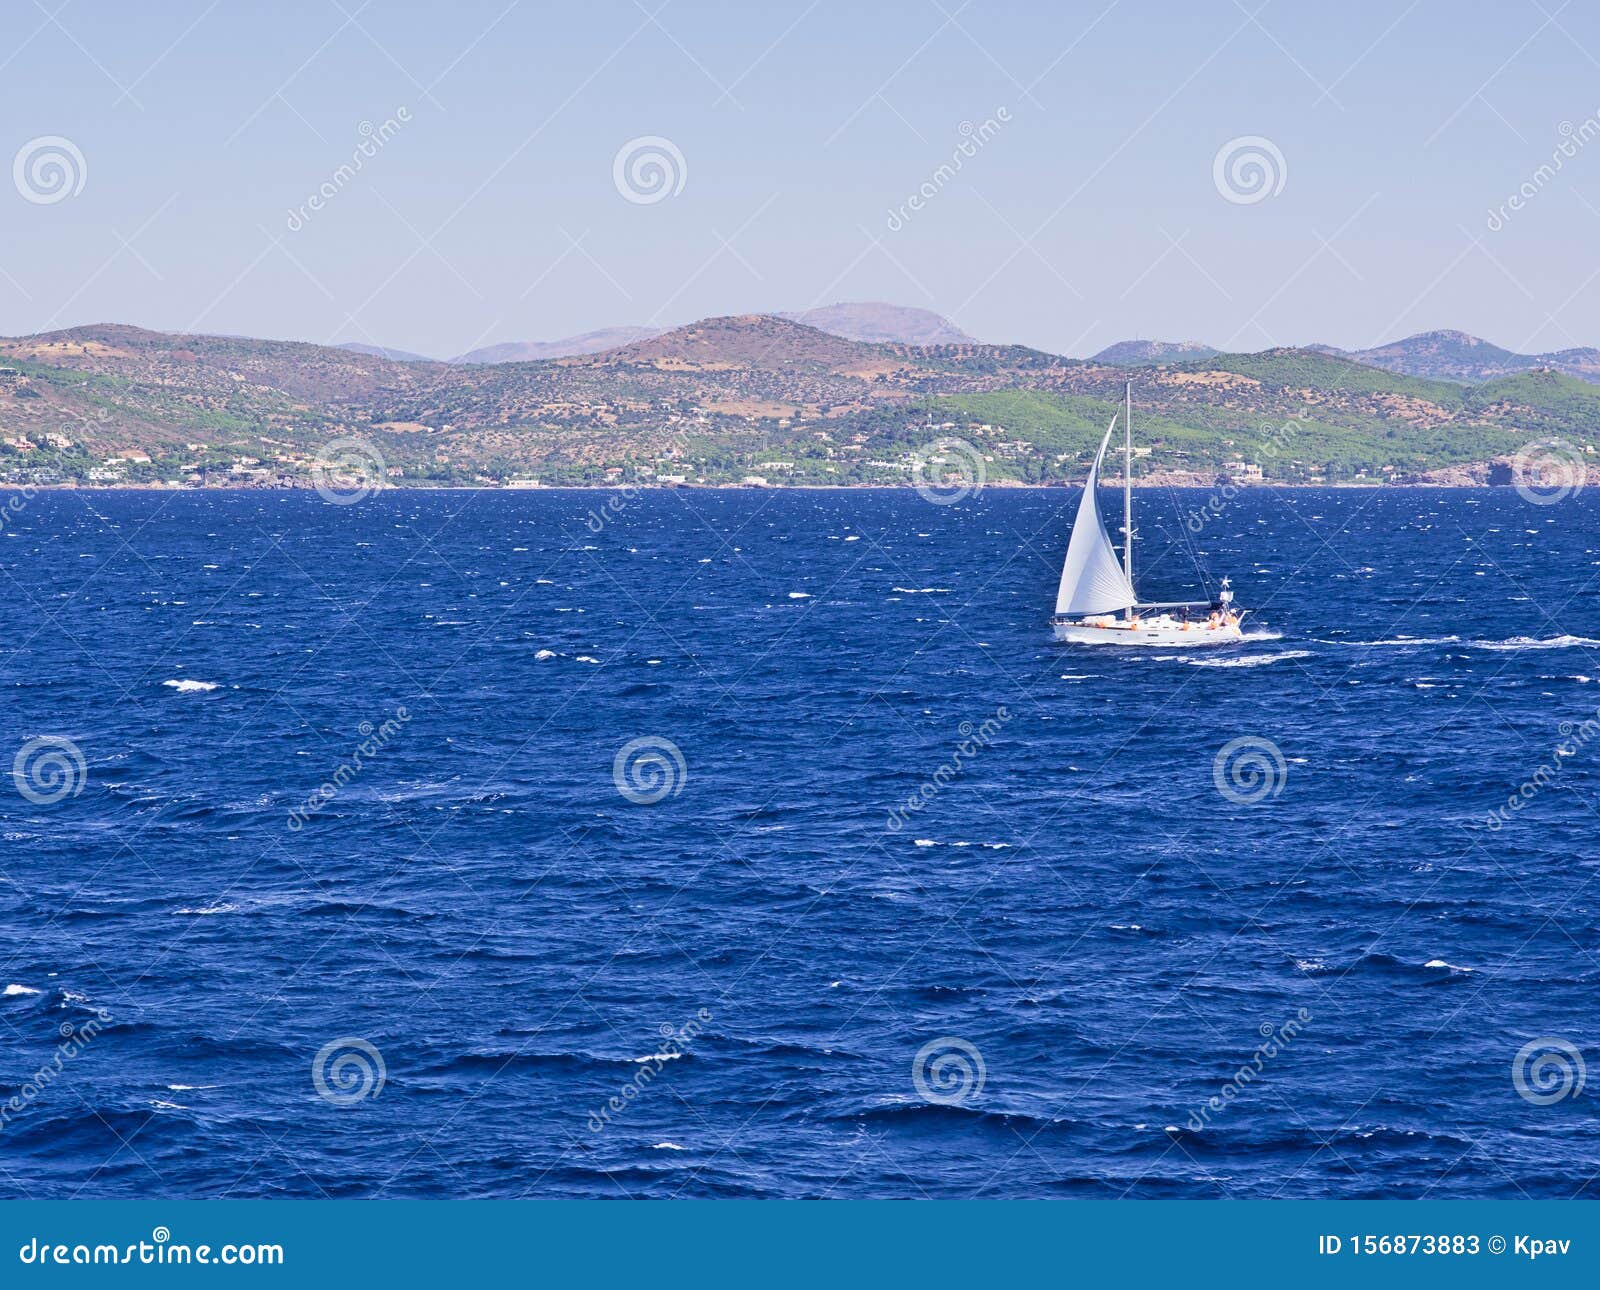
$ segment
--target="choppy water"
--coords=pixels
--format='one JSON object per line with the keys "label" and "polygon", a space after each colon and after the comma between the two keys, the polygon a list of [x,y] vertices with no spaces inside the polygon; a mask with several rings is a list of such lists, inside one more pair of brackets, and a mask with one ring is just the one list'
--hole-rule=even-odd
{"label": "choppy water", "polygon": [[[0,533],[6,765],[27,748],[22,783],[0,791],[0,1034],[0,1193],[11,1195],[1255,1196],[1574,1195],[1600,1173],[1600,1124],[1592,1094],[1548,1100],[1595,1050],[1597,739],[1582,726],[1600,707],[1600,508],[1592,492],[1543,508],[1506,491],[1245,492],[1194,538],[1213,573],[1231,573],[1259,637],[1227,652],[1102,652],[1049,644],[1045,626],[1074,493],[991,490],[950,507],[898,492],[386,493],[348,507],[303,494],[52,493],[24,500]],[[1143,591],[1161,598],[1193,591],[1193,565],[1170,497],[1141,499]],[[1513,1076],[1519,1049],[1541,1038],[1573,1045],[1523,1059],[1525,1098]],[[1526,782],[1527,804],[1489,821]]]}

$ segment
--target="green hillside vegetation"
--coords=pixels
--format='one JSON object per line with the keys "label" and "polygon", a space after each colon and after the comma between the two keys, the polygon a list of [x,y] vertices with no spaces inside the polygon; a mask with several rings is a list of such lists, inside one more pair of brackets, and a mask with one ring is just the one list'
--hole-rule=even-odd
{"label": "green hillside vegetation", "polygon": [[1425,399],[1451,411],[1462,407],[1465,390],[1459,383],[1407,376],[1309,350],[1281,349],[1252,354],[1227,354],[1180,365],[1176,370],[1197,371],[1227,371],[1255,378],[1271,389],[1311,389],[1359,394],[1390,393]]}
{"label": "green hillside vegetation", "polygon": [[[161,333],[112,324],[0,341],[0,482],[164,482],[262,487],[309,483],[321,448],[333,439],[361,438],[374,446],[389,480],[489,484],[533,478],[548,483],[646,483],[663,476],[726,484],[755,476],[776,484],[903,484],[914,481],[931,441],[954,437],[980,450],[989,480],[1035,483],[1081,481],[1091,454],[1120,405],[1124,371],[1016,346],[860,344],[781,318],[746,315],[703,321],[596,355],[485,366],[408,362],[304,343]],[[1377,482],[1452,468],[1451,482],[1486,478],[1523,445],[1557,436],[1587,448],[1600,428],[1600,387],[1549,371],[1529,371],[1476,386],[1399,374],[1316,351],[1281,349],[1141,368],[1135,390],[1136,476],[1207,485],[1220,472],[1284,482]]]}
{"label": "green hillside vegetation", "polygon": [[1530,429],[1543,433],[1564,433],[1576,436],[1590,436],[1600,432],[1600,387],[1556,372],[1538,371],[1509,376],[1468,389],[1464,405],[1473,413],[1484,414],[1502,406],[1516,416]]}

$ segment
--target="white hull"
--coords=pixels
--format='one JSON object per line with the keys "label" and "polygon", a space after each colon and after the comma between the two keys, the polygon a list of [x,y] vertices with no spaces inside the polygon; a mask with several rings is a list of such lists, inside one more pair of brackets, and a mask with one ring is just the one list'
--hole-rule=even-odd
{"label": "white hull", "polygon": [[1204,621],[1186,623],[1164,616],[1158,620],[1136,619],[1132,623],[1120,618],[1093,618],[1072,622],[1057,622],[1053,624],[1054,639],[1059,642],[1090,645],[1109,645],[1127,647],[1202,647],[1234,644],[1244,640],[1239,622],[1219,622],[1215,627]]}

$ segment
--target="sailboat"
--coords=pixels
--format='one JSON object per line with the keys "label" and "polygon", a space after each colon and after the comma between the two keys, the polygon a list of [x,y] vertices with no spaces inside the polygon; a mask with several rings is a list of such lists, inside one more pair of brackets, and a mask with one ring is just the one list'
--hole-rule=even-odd
{"label": "sailboat", "polygon": [[1196,646],[1229,644],[1243,640],[1241,621],[1246,611],[1235,608],[1228,578],[1223,578],[1215,601],[1140,602],[1134,586],[1133,550],[1131,392],[1132,382],[1126,385],[1124,410],[1123,555],[1119,562],[1111,536],[1098,509],[1097,490],[1101,467],[1118,420],[1114,415],[1086,479],[1067,549],[1051,623],[1056,641],[1080,644],[1108,644],[1126,646]]}

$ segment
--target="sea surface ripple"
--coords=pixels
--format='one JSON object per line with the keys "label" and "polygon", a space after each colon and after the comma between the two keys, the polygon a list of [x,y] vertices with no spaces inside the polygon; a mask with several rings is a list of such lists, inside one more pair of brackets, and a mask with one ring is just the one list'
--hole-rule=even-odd
{"label": "sea surface ripple", "polygon": [[1526,1046],[1556,1040],[1595,1058],[1597,742],[1584,728],[1600,704],[1600,502],[1591,491],[1543,508],[1505,490],[1246,490],[1210,515],[1202,493],[1141,495],[1140,587],[1162,600],[1196,592],[1195,560],[1232,581],[1255,638],[1225,652],[1089,649],[1052,644],[1046,627],[1075,492],[989,489],[949,506],[903,491],[385,491],[351,506],[293,492],[40,492],[6,513],[1,540],[5,760],[57,752],[38,778],[1,786],[0,1194],[11,1196],[1564,1196],[1593,1191],[1600,1164],[1596,1098],[1544,1095]]}

